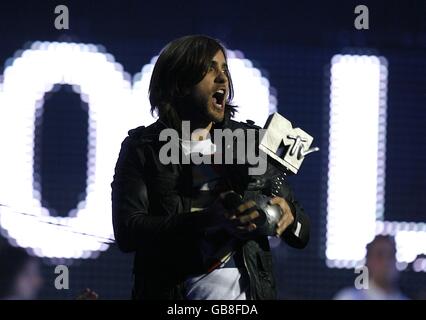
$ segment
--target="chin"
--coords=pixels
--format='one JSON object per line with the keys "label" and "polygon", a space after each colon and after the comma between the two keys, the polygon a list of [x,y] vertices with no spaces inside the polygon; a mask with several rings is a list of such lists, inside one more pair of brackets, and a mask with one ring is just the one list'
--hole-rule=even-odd
{"label": "chin", "polygon": [[224,117],[223,113],[222,115],[214,114],[210,114],[210,117],[211,121],[212,121],[216,123],[222,122],[224,118]]}
{"label": "chin", "polygon": [[208,110],[208,114],[209,120],[217,123],[220,122],[222,122],[224,118],[224,112],[219,112],[214,109],[213,110],[213,106],[212,109]]}

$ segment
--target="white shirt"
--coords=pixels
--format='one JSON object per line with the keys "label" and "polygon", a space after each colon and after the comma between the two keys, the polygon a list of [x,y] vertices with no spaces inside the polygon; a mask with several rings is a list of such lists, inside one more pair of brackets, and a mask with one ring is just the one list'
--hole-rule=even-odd
{"label": "white shirt", "polygon": [[369,280],[369,289],[357,289],[353,287],[351,288],[345,288],[338,292],[334,298],[334,300],[407,300],[409,299],[400,292],[401,291],[396,290],[390,293],[385,291],[381,288],[376,285],[372,280]]}

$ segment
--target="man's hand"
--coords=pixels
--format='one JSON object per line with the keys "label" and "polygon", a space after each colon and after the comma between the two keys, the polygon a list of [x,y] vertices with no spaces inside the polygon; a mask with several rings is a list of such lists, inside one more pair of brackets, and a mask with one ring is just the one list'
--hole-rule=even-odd
{"label": "man's hand", "polygon": [[294,222],[294,217],[288,204],[286,200],[281,197],[274,197],[268,202],[272,205],[278,205],[281,209],[282,215],[277,225],[276,235],[279,237],[287,228],[289,226]]}
{"label": "man's hand", "polygon": [[251,210],[256,204],[254,201],[250,200],[238,206],[235,212],[231,212],[229,215],[229,218],[233,223],[236,227],[238,231],[243,233],[248,232],[254,231],[257,227],[255,223],[252,222],[259,217],[259,212],[256,210]]}
{"label": "man's hand", "polygon": [[250,232],[254,231],[257,227],[253,221],[259,217],[259,212],[254,208],[256,204],[254,201],[248,201],[240,204],[234,209],[226,209],[223,204],[223,200],[226,193],[222,193],[218,198],[209,208],[208,211],[219,215],[224,217],[225,219],[223,227],[227,229],[229,233],[233,234],[234,236],[243,238]]}

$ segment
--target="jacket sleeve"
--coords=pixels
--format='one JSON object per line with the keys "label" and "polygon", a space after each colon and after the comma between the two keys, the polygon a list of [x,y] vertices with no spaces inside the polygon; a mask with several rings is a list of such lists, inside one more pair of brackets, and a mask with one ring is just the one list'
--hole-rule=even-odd
{"label": "jacket sleeve", "polygon": [[276,175],[272,180],[273,187],[277,190],[276,194],[284,198],[288,203],[294,217],[293,223],[282,233],[281,238],[288,244],[293,247],[298,248],[304,248],[308,244],[310,235],[310,224],[308,216],[305,213],[303,208],[295,198],[292,190],[286,179],[285,175]]}
{"label": "jacket sleeve", "polygon": [[224,218],[219,215],[205,211],[204,212],[190,213],[168,214],[164,212],[150,212],[145,173],[145,159],[143,149],[140,144],[136,143],[133,138],[128,137],[123,141],[115,170],[114,178],[111,185],[112,189],[112,213],[114,232],[116,242],[121,250],[125,252],[135,251],[138,246],[143,245],[145,241],[150,242],[154,241],[159,238],[194,235],[208,227],[222,222]]}

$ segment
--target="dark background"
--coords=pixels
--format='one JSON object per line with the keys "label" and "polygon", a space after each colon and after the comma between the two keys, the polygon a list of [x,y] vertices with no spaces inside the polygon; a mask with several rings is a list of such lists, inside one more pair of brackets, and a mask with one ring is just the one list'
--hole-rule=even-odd
{"label": "dark background", "polygon": [[[174,2],[158,1],[66,1],[0,2],[0,66],[28,41],[72,41],[86,43],[102,44],[132,76],[171,40],[186,34],[206,34],[222,40],[231,49],[240,50],[263,72],[277,92],[279,112],[315,137],[315,145],[321,146],[321,152],[309,157],[304,163],[301,172],[290,180],[312,223],[311,242],[305,250],[299,251],[282,245],[274,250],[276,273],[278,278],[280,298],[330,299],[340,287],[352,285],[355,277],[353,270],[330,269],[325,266],[325,218],[329,106],[329,64],[333,55],[354,50],[373,52],[386,57],[389,64],[385,220],[426,222],[426,188],[426,1],[415,0],[407,1],[199,1],[191,0]],[[52,214],[63,215],[84,196],[86,174],[87,124],[87,107],[69,87],[63,86],[46,97],[45,111],[36,128],[36,146],[35,169],[41,178],[43,204],[54,210]],[[131,255],[121,253],[114,244],[96,259],[75,261],[70,267],[70,290],[57,291],[53,286],[54,266],[45,263],[42,267],[46,282],[40,298],[72,298],[84,287],[91,287],[104,299],[126,299],[130,297],[131,279]],[[401,287],[406,294],[415,299],[426,287],[425,273],[415,273],[410,266],[401,275]],[[60,4],[68,5],[70,13],[70,30],[55,30],[54,25],[54,7]],[[359,31],[354,28],[354,7],[360,4],[368,5],[370,15],[370,29]],[[354,204],[362,207],[362,200],[354,194]]]}

